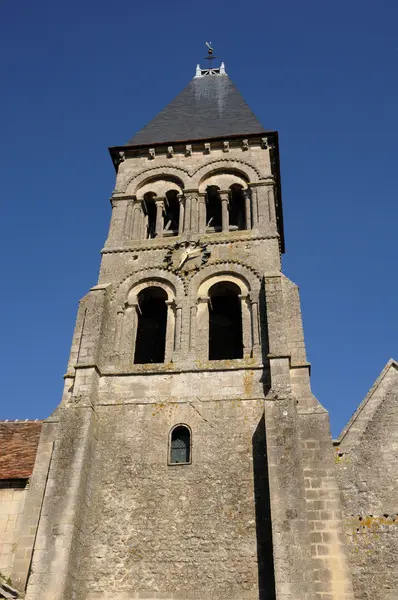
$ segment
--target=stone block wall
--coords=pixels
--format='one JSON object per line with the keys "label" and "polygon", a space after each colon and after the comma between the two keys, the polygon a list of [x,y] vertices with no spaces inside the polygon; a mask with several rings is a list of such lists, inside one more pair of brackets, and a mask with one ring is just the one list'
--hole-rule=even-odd
{"label": "stone block wall", "polygon": [[[88,553],[81,565],[82,580],[86,582],[87,598],[104,598],[111,590],[114,598],[156,597],[179,598],[186,600],[209,599],[258,600],[260,584],[262,599],[267,600],[274,597],[267,471],[262,400],[221,399],[217,401],[202,401],[198,399],[172,403],[134,402],[129,405],[98,406],[98,441],[93,470],[94,486],[88,528],[90,535],[86,540]],[[178,423],[188,424],[192,432],[192,463],[188,465],[168,465],[169,431]]]}
{"label": "stone block wall", "polygon": [[27,492],[26,487],[26,480],[2,480],[0,483],[0,575],[6,578],[10,577],[18,536],[23,511]]}
{"label": "stone block wall", "polygon": [[343,433],[336,446],[335,459],[342,492],[344,514],[345,538],[348,550],[356,600],[392,600],[398,598],[397,558],[398,554],[398,365],[394,361],[390,361]]}

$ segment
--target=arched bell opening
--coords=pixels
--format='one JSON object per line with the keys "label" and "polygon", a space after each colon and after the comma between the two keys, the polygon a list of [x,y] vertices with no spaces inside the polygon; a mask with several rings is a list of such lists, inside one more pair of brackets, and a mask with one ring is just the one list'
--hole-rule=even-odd
{"label": "arched bell opening", "polygon": [[246,223],[245,208],[245,201],[243,189],[242,185],[236,184],[230,185],[229,202],[229,230],[243,230],[248,228]]}
{"label": "arched bell opening", "polygon": [[167,320],[167,304],[166,306],[167,294],[163,288],[153,286],[143,289],[138,295],[137,300],[138,320],[135,349],[134,364],[163,363],[165,358]]}
{"label": "arched bell opening", "polygon": [[221,200],[218,186],[208,186],[206,189],[206,228],[210,231],[222,231],[222,215]]}
{"label": "arched bell opening", "polygon": [[178,198],[178,190],[170,190],[165,194],[164,213],[164,225],[163,236],[171,236],[178,235],[179,227],[179,222],[180,206]]}
{"label": "arched bell opening", "polygon": [[238,285],[229,281],[222,281],[213,285],[208,292],[209,300],[208,304],[209,308],[209,360],[238,359],[243,357],[242,313],[240,296],[241,291]]}
{"label": "arched bell opening", "polygon": [[156,194],[152,192],[146,192],[143,198],[143,207],[145,216],[146,224],[146,239],[155,238],[156,236],[156,203],[155,205]]}

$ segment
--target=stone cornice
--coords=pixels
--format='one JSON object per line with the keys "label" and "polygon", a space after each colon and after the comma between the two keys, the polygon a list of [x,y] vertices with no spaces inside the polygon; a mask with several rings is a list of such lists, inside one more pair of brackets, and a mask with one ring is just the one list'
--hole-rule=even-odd
{"label": "stone cornice", "polygon": [[[162,243],[156,243],[157,239],[146,240],[144,241],[145,245],[124,246],[107,248],[106,246],[101,250],[101,254],[107,254],[133,252],[167,249],[172,245],[172,240],[180,241],[182,239],[186,239],[186,236],[174,236],[171,238],[166,238],[167,242],[162,239]],[[200,240],[205,242],[210,245],[228,245],[241,242],[250,241],[258,241],[270,239],[279,239],[279,234],[261,235],[242,235],[238,237],[225,237],[225,234],[222,239],[214,239],[213,236],[220,235],[222,234],[211,234],[200,236]],[[226,236],[232,236],[229,232]]]}

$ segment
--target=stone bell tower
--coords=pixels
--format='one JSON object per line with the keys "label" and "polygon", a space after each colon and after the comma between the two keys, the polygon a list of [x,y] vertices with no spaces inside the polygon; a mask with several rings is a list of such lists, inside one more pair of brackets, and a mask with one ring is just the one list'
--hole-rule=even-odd
{"label": "stone bell tower", "polygon": [[126,145],[109,149],[117,173],[109,235],[102,253],[99,281],[80,302],[62,401],[52,416],[45,422],[24,517],[27,535],[20,540],[11,580],[21,589],[27,588],[27,600],[181,599],[185,600],[348,600],[353,597],[340,529],[341,517],[327,413],[311,392],[297,287],[280,272],[284,241],[277,132],[264,129],[229,78],[222,63],[221,68],[200,69],[186,88]]}

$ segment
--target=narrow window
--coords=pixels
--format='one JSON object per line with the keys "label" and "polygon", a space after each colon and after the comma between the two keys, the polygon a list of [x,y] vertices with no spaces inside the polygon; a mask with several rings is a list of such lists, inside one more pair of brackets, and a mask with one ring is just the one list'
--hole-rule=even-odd
{"label": "narrow window", "polygon": [[222,216],[221,201],[219,193],[219,188],[215,186],[208,186],[206,192],[206,227],[214,231],[222,231]]}
{"label": "narrow window", "polygon": [[240,294],[240,288],[235,284],[231,282],[221,282],[213,285],[209,291],[209,360],[235,359],[242,358],[243,354],[242,317]]}
{"label": "narrow window", "polygon": [[156,235],[156,207],[155,200],[156,194],[151,192],[147,192],[144,196],[144,208],[146,213],[147,219],[147,224],[146,239],[150,238],[154,238]]}
{"label": "narrow window", "polygon": [[179,425],[174,428],[171,433],[170,444],[170,456],[169,460],[170,464],[181,464],[190,462],[191,448],[191,435],[189,430],[186,426]]}
{"label": "narrow window", "polygon": [[179,213],[180,209],[178,197],[178,192],[175,190],[171,190],[166,193],[165,204],[164,229],[164,235],[177,235],[179,227]]}
{"label": "narrow window", "polygon": [[230,189],[230,196],[229,219],[229,229],[234,230],[238,229],[241,230],[246,229],[245,209],[245,205],[243,193],[243,188],[238,184],[233,184]]}
{"label": "narrow window", "polygon": [[163,363],[165,358],[166,329],[167,321],[167,307],[165,302],[167,299],[167,294],[162,288],[156,287],[149,287],[138,293],[138,322],[136,340],[134,364],[159,363]]}

